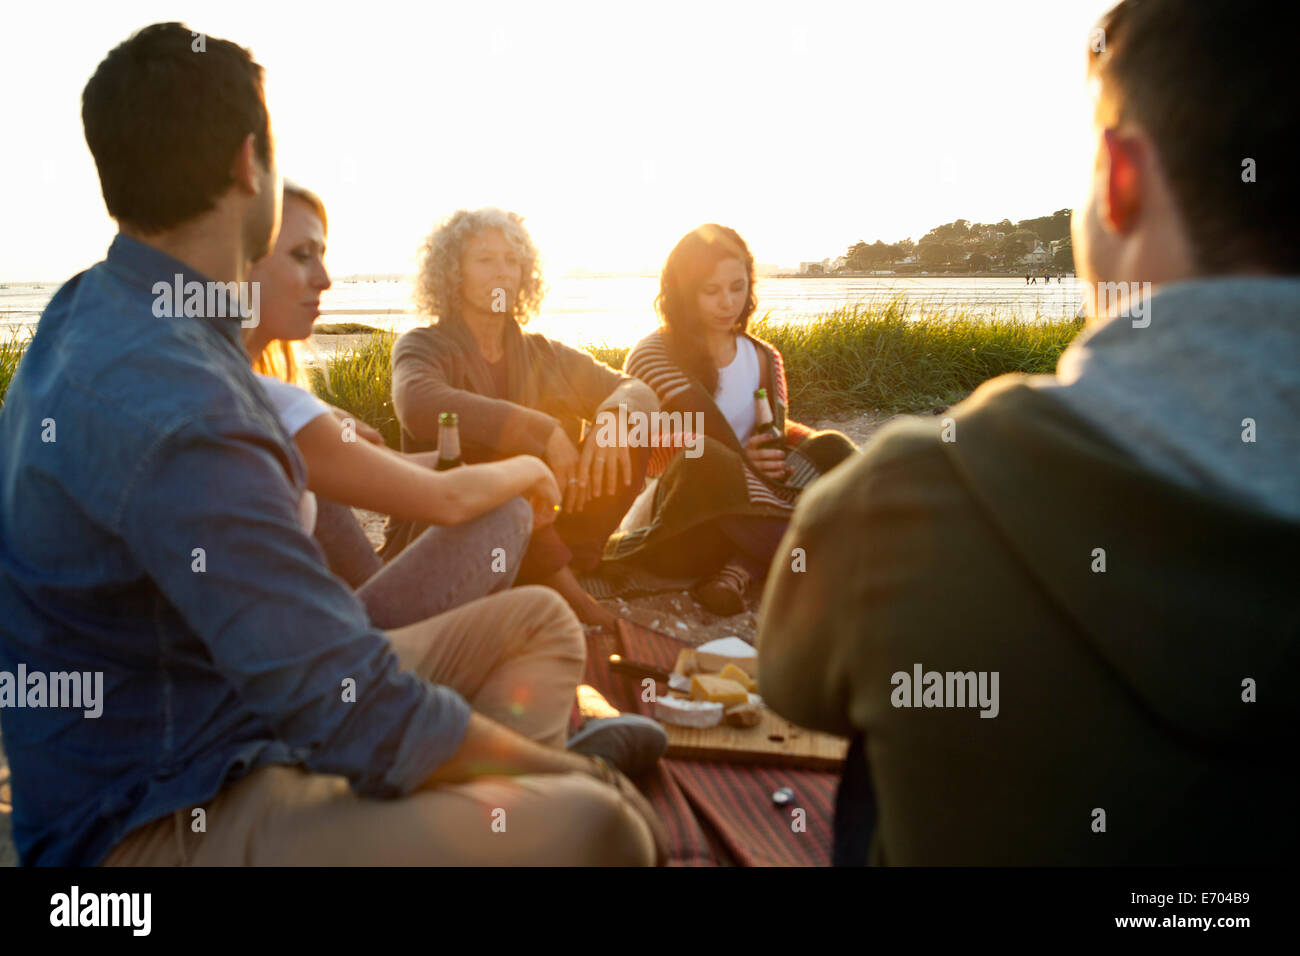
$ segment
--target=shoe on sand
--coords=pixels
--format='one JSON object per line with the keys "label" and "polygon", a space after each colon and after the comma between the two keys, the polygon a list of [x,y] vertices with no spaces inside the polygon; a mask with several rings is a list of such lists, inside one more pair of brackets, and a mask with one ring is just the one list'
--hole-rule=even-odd
{"label": "shoe on sand", "polygon": [[744,596],[750,581],[749,573],[738,564],[728,563],[716,574],[695,589],[694,594],[695,599],[710,612],[719,616],[732,616],[745,610]]}
{"label": "shoe on sand", "polygon": [[600,756],[628,777],[636,776],[652,768],[667,748],[668,740],[666,732],[658,722],[643,716],[626,714],[617,717],[601,718],[589,718],[578,732],[567,741],[567,749],[581,754]]}

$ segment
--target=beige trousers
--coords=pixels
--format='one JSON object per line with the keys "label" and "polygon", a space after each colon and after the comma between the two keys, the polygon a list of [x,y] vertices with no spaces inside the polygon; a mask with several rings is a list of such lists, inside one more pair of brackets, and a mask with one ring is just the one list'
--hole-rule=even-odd
{"label": "beige trousers", "polygon": [[[428,789],[388,801],[355,796],[343,777],[315,774],[298,767],[271,765],[225,787],[203,806],[206,832],[194,832],[192,808],[181,809],[132,831],[106,858],[103,865],[648,865],[654,862],[654,844],[647,825],[613,788],[582,774],[545,774],[489,778]],[[477,711],[537,741],[560,748],[565,742],[568,719],[586,656],[582,627],[561,597],[550,589],[533,585],[490,596],[388,634],[402,666],[428,680],[455,688]]]}

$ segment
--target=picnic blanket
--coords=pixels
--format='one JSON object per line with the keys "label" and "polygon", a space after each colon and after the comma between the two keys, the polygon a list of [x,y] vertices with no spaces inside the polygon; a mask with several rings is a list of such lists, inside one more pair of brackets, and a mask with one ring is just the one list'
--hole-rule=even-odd
{"label": "picnic blanket", "polygon": [[[726,762],[663,759],[655,770],[636,781],[659,815],[668,834],[671,866],[741,865],[824,866],[831,864],[835,791],[838,773]],[[635,678],[612,672],[607,661],[611,653],[671,671],[679,651],[689,644],[627,621],[620,621],[620,636],[614,639],[599,632],[589,635],[585,682],[595,688],[619,711],[651,715],[652,704],[641,701],[641,684]],[[783,807],[772,802],[771,794],[781,787],[790,787],[795,797]],[[575,706],[574,726],[582,719]]]}

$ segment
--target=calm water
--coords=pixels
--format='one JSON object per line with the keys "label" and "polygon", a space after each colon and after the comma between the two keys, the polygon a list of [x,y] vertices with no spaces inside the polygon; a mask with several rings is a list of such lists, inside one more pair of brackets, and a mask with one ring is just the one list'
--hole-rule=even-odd
{"label": "calm water", "polygon": [[[918,307],[975,311],[984,314],[1030,320],[1040,315],[1052,319],[1074,316],[1083,301],[1083,291],[1075,279],[1025,286],[1024,278],[898,277],[805,278],[765,278],[758,280],[759,315],[769,312],[775,320],[794,320],[858,301],[886,300],[902,295]],[[604,342],[613,345],[628,346],[657,325],[652,303],[659,287],[657,276],[603,276],[553,279],[540,314],[528,327],[575,345]],[[411,308],[411,283],[404,281],[339,282],[324,294],[321,322],[357,322],[402,331],[425,323]],[[0,290],[0,325],[33,326],[57,286],[10,283]]]}

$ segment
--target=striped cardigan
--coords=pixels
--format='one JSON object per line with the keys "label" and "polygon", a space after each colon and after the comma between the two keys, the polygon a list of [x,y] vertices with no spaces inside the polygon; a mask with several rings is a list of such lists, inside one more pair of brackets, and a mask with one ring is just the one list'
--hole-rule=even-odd
{"label": "striped cardigan", "polygon": [[[650,386],[659,398],[661,408],[667,412],[704,413],[705,434],[727,445],[739,454],[745,463],[746,489],[750,503],[787,511],[792,510],[800,489],[772,482],[750,467],[742,446],[729,423],[703,385],[685,371],[670,353],[665,332],[660,329],[643,338],[630,352],[625,365],[625,372]],[[783,361],[780,352],[769,343],[748,333],[739,333],[755,345],[760,364],[760,385],[766,389],[773,404],[774,421],[785,436],[787,445],[792,448],[813,432],[811,428],[787,419],[788,393]],[[681,447],[659,447],[652,454],[648,474],[656,476],[661,474],[675,455],[683,452]]]}

